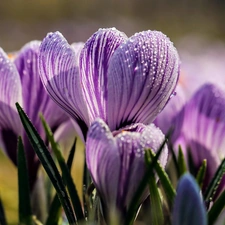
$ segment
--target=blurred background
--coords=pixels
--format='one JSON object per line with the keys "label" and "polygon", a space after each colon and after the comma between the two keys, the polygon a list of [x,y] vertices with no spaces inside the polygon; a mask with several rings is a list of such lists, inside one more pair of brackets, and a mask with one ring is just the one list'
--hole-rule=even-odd
{"label": "blurred background", "polygon": [[168,35],[175,43],[182,38],[188,35],[204,37],[208,40],[216,39],[225,40],[225,1],[221,0],[210,1],[204,0],[85,0],[81,1],[75,0],[40,0],[36,1],[20,0],[12,0],[8,1],[0,1],[0,45],[7,51],[14,51],[20,48],[27,42],[35,39],[42,40],[49,31],[60,31],[67,38],[69,42],[84,41],[94,32],[101,27],[115,27],[124,32],[129,36],[136,32],[149,29],[154,30],[160,30]]}
{"label": "blurred background", "polygon": [[[130,36],[136,32],[149,29],[154,30],[159,30],[166,34],[174,43],[181,55],[181,59],[195,64],[205,70],[209,71],[207,66],[210,62],[210,72],[215,70],[215,65],[221,66],[220,72],[225,70],[225,49],[224,45],[225,39],[225,1],[221,0],[216,0],[212,1],[206,0],[84,0],[80,1],[76,0],[40,0],[36,1],[22,0],[0,0],[0,45],[5,51],[10,52],[18,50],[25,44],[32,40],[42,40],[48,32],[60,31],[65,37],[69,43],[81,41],[85,42],[94,32],[100,28],[109,27],[115,27]],[[17,224],[17,186],[16,169],[8,159],[1,152],[0,157],[0,194],[5,206],[7,217],[9,224]],[[198,54],[205,61],[200,65],[196,59],[190,58]],[[214,63],[219,59],[219,65]],[[211,56],[204,58],[206,54]]]}

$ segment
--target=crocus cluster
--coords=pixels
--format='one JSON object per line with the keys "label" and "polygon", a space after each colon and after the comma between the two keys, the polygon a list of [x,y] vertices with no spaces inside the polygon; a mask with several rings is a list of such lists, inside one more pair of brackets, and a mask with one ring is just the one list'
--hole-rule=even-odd
{"label": "crocus cluster", "polygon": [[[26,135],[15,108],[15,103],[19,102],[44,141],[48,146],[48,141],[38,115],[42,113],[57,139],[65,137],[66,131],[71,131],[71,120],[74,129],[85,145],[86,164],[101,203],[100,210],[107,224],[109,222],[110,210],[118,212],[119,223],[123,224],[126,219],[133,199],[147,171],[146,153],[149,148],[154,154],[162,147],[161,153],[157,162],[162,170],[167,166],[169,147],[177,153],[180,145],[187,163],[191,154],[194,169],[193,174],[186,173],[179,180],[177,188],[177,194],[173,202],[171,219],[173,225],[186,224],[207,224],[206,208],[204,204],[202,195],[216,171],[224,157],[225,138],[225,90],[214,83],[207,83],[203,82],[192,92],[185,86],[188,72],[181,66],[182,71],[180,76],[180,60],[176,49],[171,41],[161,32],[149,30],[137,33],[130,37],[114,28],[100,29],[96,32],[84,43],[75,43],[70,45],[60,32],[48,33],[42,42],[34,41],[27,44],[11,58],[0,48],[0,143],[3,150],[15,164],[17,163],[16,152],[18,135],[22,137],[27,157],[31,190],[36,180],[39,163]],[[207,162],[207,168],[202,190],[198,186],[194,178],[205,158]],[[139,207],[149,195],[149,190],[146,186],[138,201]],[[161,144],[165,141],[165,135],[172,127],[172,134],[169,140],[169,146]],[[224,187],[224,177],[214,197],[218,197]],[[156,182],[160,179],[154,172],[150,174]],[[196,207],[194,211],[191,207],[194,203]]]}

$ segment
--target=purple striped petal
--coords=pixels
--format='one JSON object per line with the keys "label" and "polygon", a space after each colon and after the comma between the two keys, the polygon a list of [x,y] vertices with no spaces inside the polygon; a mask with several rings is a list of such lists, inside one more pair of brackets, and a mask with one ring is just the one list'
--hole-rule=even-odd
{"label": "purple striped petal", "polygon": [[107,101],[109,97],[108,94],[108,88],[107,84],[109,79],[108,69],[110,60],[115,51],[119,46],[122,43],[127,39],[126,35],[124,33],[120,32],[114,28],[110,29],[100,29],[95,33],[91,37],[86,43],[81,53],[80,63],[81,71],[82,86],[90,117],[90,122],[92,122],[95,118],[100,117],[106,121],[107,115]]}
{"label": "purple striped petal", "polygon": [[21,124],[15,105],[16,102],[19,102],[22,106],[22,96],[21,83],[19,75],[14,64],[8,57],[4,51],[0,47],[0,107],[0,147],[9,157],[16,165],[17,157],[16,151],[17,141],[17,137],[22,134],[22,128]]}
{"label": "purple striped petal", "polygon": [[89,119],[81,88],[80,78],[78,64],[78,60],[80,52],[80,47],[78,51],[74,50],[74,45],[72,48],[65,39],[58,31],[54,33],[49,33],[40,45],[39,64],[40,76],[45,87],[49,94],[55,102],[70,114],[77,122],[82,129],[85,134],[87,129],[87,124],[89,124]]}
{"label": "purple striped petal", "polygon": [[40,79],[38,67],[38,55],[39,51],[40,43],[39,41],[32,41],[24,46],[20,51],[14,61],[15,64],[19,73],[22,84],[23,102],[23,106],[25,111],[28,115],[32,122],[35,125],[39,132],[43,129],[40,121],[39,113],[42,113],[51,128],[55,128],[61,124],[64,121],[68,119],[64,112],[56,103],[52,101],[48,94],[46,92],[42,83]]}
{"label": "purple striped petal", "polygon": [[[116,207],[124,216],[124,214],[128,208],[132,198],[145,172],[145,168],[144,153],[146,148],[150,148],[156,152],[165,138],[161,131],[152,124],[147,126],[140,124],[136,124],[117,132],[112,133],[107,125],[101,119],[97,119],[91,126],[87,137],[86,148],[86,155],[87,165],[93,179],[94,183],[104,202],[108,209],[111,207]],[[167,156],[168,152],[166,146],[159,160],[164,168],[167,161]]]}
{"label": "purple striped petal", "polygon": [[191,99],[185,107],[184,112],[185,110],[183,129],[186,139],[195,141],[202,144],[206,148],[216,152],[223,159],[225,155],[224,153],[225,139],[225,106],[225,92],[214,85],[210,84],[205,84],[207,85],[202,86]]}
{"label": "purple striped petal", "polygon": [[17,133],[21,130],[20,122],[15,105],[16,101],[22,104],[22,92],[21,83],[19,75],[15,66],[12,62],[8,57],[4,51],[0,48],[0,77],[1,75],[0,84],[0,124],[1,128],[7,128],[11,129]]}
{"label": "purple striped petal", "polygon": [[[213,175],[220,164],[221,160],[225,156],[224,152],[225,142],[225,92],[216,86],[212,84],[206,84],[200,88],[185,106],[181,113],[177,116],[176,120],[178,121],[183,120],[182,128],[179,132],[183,139],[178,139],[175,144],[176,146],[180,144],[183,150],[190,149],[197,172],[203,160],[203,159],[207,159],[207,175],[204,184],[203,189],[206,188]],[[224,188],[225,176],[217,194]]]}
{"label": "purple striped petal", "polygon": [[160,32],[154,31],[145,31],[136,34],[130,38],[116,50],[111,59],[109,64],[108,75],[108,101],[107,105],[108,109],[108,124],[111,129],[115,129],[133,122],[137,122],[148,123],[152,122],[157,115],[164,107],[173,93],[178,79],[179,71],[179,59],[177,51],[170,40],[165,35]]}
{"label": "purple striped petal", "polygon": [[175,199],[174,206],[173,210],[172,225],[207,225],[207,215],[206,211],[198,185],[193,177],[189,174],[185,174],[180,178],[177,190],[177,195]]}

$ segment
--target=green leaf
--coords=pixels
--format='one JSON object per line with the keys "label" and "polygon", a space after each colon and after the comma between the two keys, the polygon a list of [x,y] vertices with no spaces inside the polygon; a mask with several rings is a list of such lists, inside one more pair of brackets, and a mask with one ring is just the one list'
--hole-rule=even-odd
{"label": "green leaf", "polygon": [[225,158],[224,158],[221,163],[216,172],[214,176],[210,182],[210,183],[206,190],[204,194],[204,201],[205,199],[206,203],[208,203],[212,200],[216,192],[222,178],[225,172]]}
{"label": "green leaf", "polygon": [[[170,207],[172,206],[174,199],[176,195],[176,192],[172,185],[168,176],[164,169],[162,167],[158,160],[155,165],[155,169],[158,175],[164,191],[165,193]],[[149,153],[152,159],[151,159],[153,162],[155,155],[155,153],[153,151],[149,150]]]}
{"label": "green leaf", "polygon": [[89,218],[90,212],[93,207],[94,201],[93,203],[92,191],[93,191],[95,187],[92,186],[94,186],[92,182],[91,184],[91,178],[88,169],[87,170],[86,160],[84,160],[83,179],[83,205],[84,207],[85,217]]}
{"label": "green leaf", "polygon": [[75,212],[77,220],[79,221],[81,220],[85,220],[81,204],[76,188],[74,183],[67,165],[66,164],[61,152],[59,148],[59,145],[55,142],[53,134],[50,128],[44,119],[42,115],[41,118],[41,119],[47,136],[49,141],[50,141],[52,149],[54,153],[55,154],[61,169],[62,171],[64,181],[65,180],[71,199]]}
{"label": "green leaf", "polygon": [[[57,225],[61,214],[61,204],[57,195],[57,193],[54,197],[49,210],[49,214],[45,224],[48,225]],[[76,146],[76,141],[77,139],[75,138],[74,142],[70,151],[69,156],[67,161],[67,165],[70,172],[71,171],[72,165],[72,164],[74,157]]]}
{"label": "green leaf", "polygon": [[178,163],[177,158],[172,145],[170,145],[169,148],[170,151],[172,156],[172,160],[174,164],[176,172],[177,178],[179,178],[179,167]]}
{"label": "green leaf", "polygon": [[75,153],[76,147],[77,138],[75,137],[73,144],[70,150],[67,162],[67,166],[70,172],[71,172],[72,165]]}
{"label": "green leaf", "polygon": [[5,213],[1,198],[0,199],[0,224],[3,225],[7,225],[6,216],[5,218]]}
{"label": "green leaf", "polygon": [[133,222],[139,207],[139,200],[145,189],[148,183],[148,180],[150,176],[154,176],[153,171],[154,170],[158,159],[170,135],[170,133],[167,134],[169,135],[166,135],[165,139],[157,152],[157,153],[152,162],[148,167],[146,172],[143,178],[140,183],[138,188],[134,196],[128,209],[126,218],[125,219],[125,225],[129,225],[133,224]]}
{"label": "green leaf", "polygon": [[178,157],[178,161],[179,173],[179,177],[183,175],[187,170],[187,168],[183,152],[182,151],[181,146],[179,146]]}
{"label": "green leaf", "polygon": [[[162,203],[160,197],[160,196],[154,175],[151,176],[150,175],[148,179],[150,194],[151,214],[151,224],[157,225],[161,225],[164,224],[164,220],[162,207]],[[146,151],[145,158],[146,164],[149,168],[150,166],[152,161],[151,158],[150,151]]]}
{"label": "green leaf", "polygon": [[198,183],[200,188],[202,188],[203,182],[205,177],[207,165],[207,161],[208,160],[204,159],[200,168],[197,174],[196,179],[197,183]]}
{"label": "green leaf", "polygon": [[33,224],[32,219],[32,214],[30,198],[29,179],[28,174],[26,158],[24,150],[24,148],[21,137],[19,137],[18,140],[17,162],[18,170],[18,180],[19,200],[19,220],[20,224],[32,225]]}
{"label": "green leaf", "polygon": [[58,225],[58,223],[62,210],[60,201],[57,194],[54,197],[49,210],[49,214],[45,224],[48,225]]}
{"label": "green leaf", "polygon": [[16,106],[21,120],[28,137],[31,143],[31,144],[44,168],[50,179],[51,180],[54,187],[55,188],[61,203],[63,207],[68,220],[69,224],[76,224],[76,220],[73,211],[65,186],[58,170],[48,150],[40,136],[36,130],[23,110],[17,102]]}
{"label": "green leaf", "polygon": [[208,213],[208,225],[213,225],[224,208],[225,206],[225,191],[222,192],[222,193],[216,201],[212,206],[209,212]]}

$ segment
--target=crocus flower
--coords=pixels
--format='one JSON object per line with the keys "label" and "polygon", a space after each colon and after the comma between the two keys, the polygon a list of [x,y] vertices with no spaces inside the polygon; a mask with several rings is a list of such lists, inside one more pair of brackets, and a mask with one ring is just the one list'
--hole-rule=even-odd
{"label": "crocus flower", "polygon": [[[150,148],[154,153],[158,150],[164,139],[164,136],[160,129],[155,127],[154,124],[146,125],[139,123],[129,126],[117,131],[111,132],[109,128],[102,119],[97,119],[92,124],[87,135],[86,148],[86,156],[87,166],[91,174],[93,181],[101,199],[104,207],[103,207],[106,211],[113,208],[117,210],[123,220],[130,205],[132,199],[146,171],[146,167],[144,158],[145,150]],[[162,152],[159,160],[162,166],[165,167],[167,160],[168,151],[166,145]],[[147,192],[141,197],[140,204],[147,196]]]}
{"label": "crocus flower", "polygon": [[0,143],[3,150],[16,165],[17,161],[17,139],[19,135],[22,136],[23,141],[27,157],[30,182],[31,187],[33,187],[37,174],[39,163],[25,133],[16,110],[15,103],[18,102],[22,106],[37,129],[43,139],[46,140],[45,134],[40,121],[39,114],[41,112],[54,132],[62,122],[68,119],[67,115],[51,100],[45,91],[39,76],[37,65],[37,59],[40,42],[34,41],[25,45],[15,56],[14,61],[10,60],[4,51],[0,49],[0,95]]}
{"label": "crocus flower", "polygon": [[[176,141],[175,146],[181,145],[182,149],[187,153],[188,148],[193,159],[194,166],[196,167],[196,173],[199,168],[203,160],[203,159],[207,159],[207,169],[204,184],[203,190],[208,184],[225,155],[224,153],[225,143],[225,91],[212,84],[206,84],[201,87],[184,107],[181,112],[176,118],[178,123],[181,123],[181,127],[179,137]],[[224,184],[225,180],[223,179],[222,183]],[[225,186],[221,184],[220,188]]]}
{"label": "crocus flower", "polygon": [[172,221],[172,225],[207,225],[207,218],[206,209],[204,205],[199,187],[195,180],[191,175],[187,173],[180,178],[177,189],[177,196],[176,196],[173,208]]}
{"label": "crocus flower", "polygon": [[179,71],[179,59],[178,54],[172,43],[165,35],[160,32],[154,31],[146,31],[138,33],[129,38],[123,33],[113,28],[109,29],[100,29],[90,37],[80,52],[71,47],[66,40],[59,32],[49,33],[40,46],[39,66],[41,78],[46,89],[52,98],[66,111],[71,115],[76,123],[77,131],[83,139],[86,139],[87,130],[91,123],[98,117],[103,119],[109,126],[110,130],[115,130],[133,123],[139,122],[147,124],[153,121],[156,116],[164,107],[173,93],[177,82]]}

